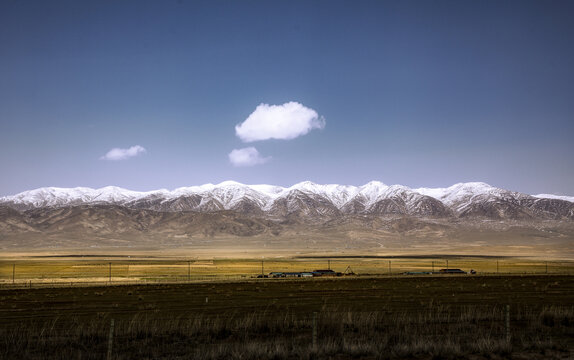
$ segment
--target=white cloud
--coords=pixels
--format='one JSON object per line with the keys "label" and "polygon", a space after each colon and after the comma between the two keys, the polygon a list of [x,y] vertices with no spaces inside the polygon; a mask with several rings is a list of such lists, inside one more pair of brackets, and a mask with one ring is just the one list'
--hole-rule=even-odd
{"label": "white cloud", "polygon": [[125,160],[138,155],[146,152],[146,149],[139,145],[136,145],[126,149],[118,148],[114,148],[109,151],[103,156],[99,159],[104,160],[110,160],[112,161]]}
{"label": "white cloud", "polygon": [[236,134],[243,142],[249,142],[272,139],[282,139],[289,140],[306,134],[313,129],[321,129],[325,127],[325,119],[319,116],[315,110],[308,108],[297,102],[289,102],[282,105],[278,105],[260,104],[249,116],[245,121],[235,127]]}
{"label": "white cloud", "polygon": [[271,159],[271,157],[262,157],[255,147],[248,147],[247,148],[237,149],[232,150],[228,155],[230,161],[233,165],[237,167],[252,166],[265,163]]}

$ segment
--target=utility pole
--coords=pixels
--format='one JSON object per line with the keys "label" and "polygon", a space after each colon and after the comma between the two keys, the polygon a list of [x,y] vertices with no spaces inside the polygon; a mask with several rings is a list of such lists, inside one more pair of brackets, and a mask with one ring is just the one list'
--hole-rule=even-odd
{"label": "utility pole", "polygon": [[108,340],[108,346],[107,355],[106,359],[109,360],[113,359],[112,358],[113,338],[114,330],[114,320],[112,317],[110,324],[110,328]]}
{"label": "utility pole", "polygon": [[510,324],[510,305],[507,304],[505,308],[505,329],[506,341],[509,345],[511,341]]}
{"label": "utility pole", "polygon": [[312,343],[313,351],[317,351],[317,312],[313,312],[312,331]]}

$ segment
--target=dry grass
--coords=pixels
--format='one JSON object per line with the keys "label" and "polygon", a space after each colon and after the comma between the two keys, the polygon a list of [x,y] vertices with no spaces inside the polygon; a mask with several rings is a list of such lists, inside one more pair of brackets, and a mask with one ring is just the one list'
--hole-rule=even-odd
{"label": "dry grass", "polygon": [[[312,316],[292,313],[227,313],[214,316],[186,316],[166,317],[159,314],[137,313],[130,318],[115,321],[113,351],[115,359],[297,359],[385,359],[408,358],[458,359],[473,356],[494,356],[509,357],[512,353],[543,354],[552,350],[557,357],[568,356],[572,343],[568,339],[574,332],[574,309],[566,307],[545,307],[539,311],[515,312],[512,318],[513,327],[511,344],[504,340],[503,308],[484,309],[477,307],[467,307],[457,311],[439,306],[433,306],[420,313],[404,312],[360,312],[345,310],[319,312],[317,320],[318,343],[315,349],[312,344]],[[1,331],[0,349],[1,358],[38,359],[50,358],[59,359],[102,359],[106,354],[110,323],[108,315],[88,321],[77,319],[67,320],[59,319],[43,322],[22,323]]]}
{"label": "dry grass", "polygon": [[[425,359],[492,358],[568,358],[574,349],[574,277],[566,275],[515,276],[477,276],[350,278],[311,280],[269,280],[234,282],[0,290],[0,359],[80,359],[101,359],[105,357],[111,318],[115,320],[114,359],[374,359],[409,358]],[[512,342],[508,344],[505,339],[505,304],[510,304]],[[318,344],[316,349],[312,347],[312,320],[314,311],[317,315]]]}
{"label": "dry grass", "polygon": [[[13,283],[23,285],[43,285],[54,283],[108,282],[111,268],[111,281],[116,282],[176,282],[250,278],[262,273],[262,260],[248,259],[185,260],[179,259],[130,259],[126,257],[96,258],[85,258],[71,257],[67,258],[0,260],[0,285]],[[303,258],[269,259],[263,261],[263,272],[268,273],[272,271],[309,271],[330,267],[336,271],[344,272],[348,267],[357,274],[390,275],[397,275],[407,272],[436,271],[447,266],[451,268],[460,268],[467,271],[473,269],[482,274],[574,274],[574,261],[544,261],[531,259],[476,257],[450,257],[394,258]]]}

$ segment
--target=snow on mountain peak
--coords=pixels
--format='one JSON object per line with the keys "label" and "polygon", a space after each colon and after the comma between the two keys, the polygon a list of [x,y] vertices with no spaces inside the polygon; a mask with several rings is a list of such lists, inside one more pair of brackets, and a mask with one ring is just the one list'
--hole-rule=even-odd
{"label": "snow on mountain peak", "polygon": [[449,205],[462,199],[469,199],[477,195],[493,193],[497,189],[483,182],[469,182],[467,183],[458,183],[447,188],[423,188],[413,189],[414,191],[424,195],[432,197]]}
{"label": "snow on mountain peak", "polygon": [[389,186],[387,185],[382,182],[373,180],[362,186],[360,187],[363,188],[385,188]]}
{"label": "snow on mountain peak", "polygon": [[290,187],[286,189],[288,190],[292,190],[309,191],[313,192],[313,191],[317,190],[318,187],[322,187],[319,185],[313,182],[309,181],[304,181],[293,185]]}
{"label": "snow on mountain peak", "polygon": [[389,186],[381,182],[377,181],[370,181],[370,182],[358,188],[358,195],[362,196],[368,199],[373,199],[369,202],[372,202],[381,197],[389,188]]}
{"label": "snow on mountain peak", "polygon": [[241,187],[245,186],[247,186],[243,184],[232,180],[226,180],[228,181],[224,181],[214,186],[218,187],[222,187],[237,186]]}
{"label": "snow on mountain peak", "polygon": [[305,193],[319,195],[329,200],[338,208],[342,207],[345,203],[355,196],[358,191],[357,187],[348,185],[330,184],[322,185],[309,181],[304,181],[287,188],[282,195],[286,195],[292,191],[300,191]]}
{"label": "snow on mountain peak", "polygon": [[[289,196],[295,190],[311,196],[319,196],[331,202],[336,208],[341,209],[347,204],[362,207],[368,209],[380,200],[398,198],[408,202],[419,201],[421,196],[429,196],[458,211],[462,210],[472,202],[496,199],[524,199],[533,197],[526,195],[494,187],[482,182],[459,183],[446,188],[423,188],[413,189],[400,185],[387,185],[378,181],[373,181],[361,186],[330,184],[322,185],[307,181],[301,182],[289,187],[285,187],[262,184],[248,185],[233,181],[225,181],[218,184],[206,184],[198,186],[183,187],[170,191],[165,189],[146,192],[133,191],[114,186],[108,186],[98,189],[94,189],[82,187],[70,188],[49,187],[26,191],[12,196],[0,197],[0,204],[10,204],[20,209],[49,206],[64,206],[84,204],[98,204],[107,203],[130,206],[139,201],[157,201],[170,203],[179,198],[194,197],[200,196],[200,204],[214,204],[215,208],[233,209],[244,201],[254,204],[263,210],[268,210],[278,198]],[[564,200],[574,202],[574,197],[549,195],[535,195],[535,197]],[[194,207],[189,210],[199,210]]]}
{"label": "snow on mountain peak", "polygon": [[549,194],[539,194],[537,195],[533,195],[533,197],[537,198],[554,199],[567,201],[572,202],[574,202],[574,196],[568,196]]}

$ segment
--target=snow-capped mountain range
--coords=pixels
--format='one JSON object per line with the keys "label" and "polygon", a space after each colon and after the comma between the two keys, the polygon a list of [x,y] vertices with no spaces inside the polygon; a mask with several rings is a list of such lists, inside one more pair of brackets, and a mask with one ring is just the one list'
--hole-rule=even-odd
{"label": "snow-capped mountain range", "polygon": [[574,219],[574,197],[547,195],[529,195],[497,188],[481,182],[460,183],[447,188],[422,188],[414,189],[399,185],[386,185],[381,182],[373,181],[361,186],[335,185],[337,184],[321,185],[306,181],[287,187],[268,185],[246,185],[231,181],[221,183],[179,188],[172,191],[162,189],[148,192],[138,192],[111,186],[99,189],[83,188],[62,188],[48,187],[23,192],[12,196],[0,197],[0,206],[6,206],[19,211],[48,207],[57,208],[84,205],[113,205],[136,209],[143,209],[164,212],[178,212],[183,211],[210,212],[226,210],[277,217],[295,214],[310,216],[334,216],[348,214],[398,214],[440,217],[526,218]]}

